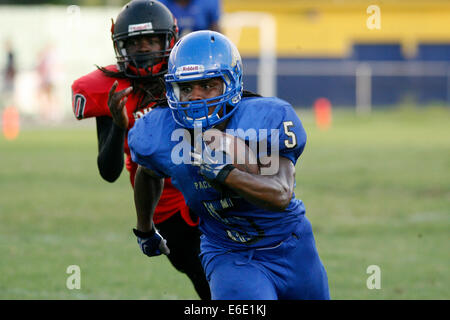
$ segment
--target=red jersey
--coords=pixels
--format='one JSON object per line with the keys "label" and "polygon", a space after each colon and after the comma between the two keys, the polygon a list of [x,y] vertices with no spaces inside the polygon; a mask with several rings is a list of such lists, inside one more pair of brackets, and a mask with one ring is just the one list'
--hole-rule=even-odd
{"label": "red jersey", "polygon": [[[79,120],[92,117],[105,116],[112,117],[107,104],[109,92],[114,82],[119,81],[115,92],[128,88],[132,83],[127,79],[121,79],[106,76],[102,71],[98,69],[74,81],[72,85],[72,106],[75,117]],[[180,211],[183,218],[189,225],[193,226],[198,224],[198,222],[193,222],[189,214],[189,210],[180,191],[175,188],[172,184],[170,178],[166,178],[164,182],[164,188],[160,199],[154,213],[154,220],[155,224],[160,223],[167,219],[177,212]],[[139,98],[134,91],[129,94],[125,105],[129,121],[127,132],[133,127],[135,121],[151,110],[154,105],[154,103],[148,105],[142,108],[137,109]],[[138,165],[132,161],[126,134],[124,146],[124,151],[126,155],[126,167],[130,174],[130,182],[134,187],[134,178]],[[112,71],[118,71],[115,65],[111,65],[105,68]],[[155,143],[160,143],[156,140]]]}

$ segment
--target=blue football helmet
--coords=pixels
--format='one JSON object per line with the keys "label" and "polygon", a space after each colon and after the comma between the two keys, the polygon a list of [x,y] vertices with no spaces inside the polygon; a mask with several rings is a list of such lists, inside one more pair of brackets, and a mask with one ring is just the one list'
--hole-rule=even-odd
{"label": "blue football helmet", "polygon": [[[180,125],[186,128],[192,128],[201,126],[204,131],[228,119],[237,109],[242,96],[243,88],[242,76],[243,72],[242,60],[235,45],[223,35],[217,32],[204,30],[190,33],[179,40],[171,51],[168,64],[168,72],[165,76],[166,86],[166,95],[174,120]],[[180,102],[180,83],[210,79],[211,78],[221,78],[224,84],[224,89],[222,94],[216,97],[208,99]],[[210,115],[209,112],[210,108],[214,108]]]}

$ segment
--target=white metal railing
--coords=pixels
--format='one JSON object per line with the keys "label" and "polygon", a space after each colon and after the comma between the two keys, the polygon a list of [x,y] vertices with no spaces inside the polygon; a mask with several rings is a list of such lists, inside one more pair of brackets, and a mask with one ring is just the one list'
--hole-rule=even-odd
{"label": "white metal railing", "polygon": [[[450,62],[398,61],[354,61],[350,60],[336,61],[313,61],[309,60],[305,61],[292,59],[287,60],[289,61],[278,60],[276,71],[278,76],[354,76],[356,85],[355,91],[356,111],[362,113],[370,112],[371,108],[372,92],[372,78],[377,76],[396,77],[424,77],[435,76],[447,78],[447,90],[446,95],[448,104],[450,104]],[[260,77],[258,69],[259,62],[251,60],[245,64],[245,74]]]}

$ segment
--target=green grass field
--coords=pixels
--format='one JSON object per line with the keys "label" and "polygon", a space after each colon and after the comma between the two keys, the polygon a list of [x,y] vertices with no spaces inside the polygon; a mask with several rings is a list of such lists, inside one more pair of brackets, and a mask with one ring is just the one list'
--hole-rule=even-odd
{"label": "green grass field", "polygon": [[[437,108],[400,108],[373,112],[370,116],[356,116],[352,110],[334,111],[332,128],[324,133],[316,128],[312,114],[307,111],[298,111],[309,136],[307,146],[298,164],[296,196],[305,202],[308,217],[312,223],[320,255],[328,273],[331,294],[333,299],[450,299],[449,247],[450,213],[450,110]],[[0,137],[0,299],[198,299],[188,279],[173,269],[165,257],[149,258],[141,254],[131,229],[135,224],[135,215],[128,175],[125,171],[116,183],[110,185],[99,177],[96,164],[97,145],[94,127],[82,125],[75,121],[69,128],[45,128],[24,129],[17,140],[7,141]],[[81,290],[66,289],[68,265],[78,265],[81,269]],[[375,264],[381,268],[381,289],[368,290],[366,268]]]}

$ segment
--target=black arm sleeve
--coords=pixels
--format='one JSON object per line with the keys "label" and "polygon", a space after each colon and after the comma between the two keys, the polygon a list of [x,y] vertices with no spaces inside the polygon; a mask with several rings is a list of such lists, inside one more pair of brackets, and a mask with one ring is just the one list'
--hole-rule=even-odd
{"label": "black arm sleeve", "polygon": [[97,163],[100,175],[105,180],[109,182],[113,182],[119,178],[124,166],[124,145],[126,130],[120,128],[114,124],[113,119],[105,115],[100,117],[96,117],[97,134],[98,142],[98,152]]}

